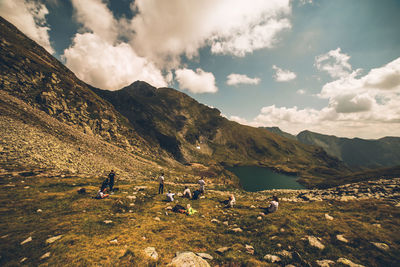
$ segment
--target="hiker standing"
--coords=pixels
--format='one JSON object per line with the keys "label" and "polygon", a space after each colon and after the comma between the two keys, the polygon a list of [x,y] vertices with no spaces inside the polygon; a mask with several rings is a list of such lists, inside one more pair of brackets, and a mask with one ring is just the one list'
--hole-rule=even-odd
{"label": "hiker standing", "polygon": [[200,185],[199,190],[203,195],[205,192],[205,182],[202,176],[200,180],[199,178],[198,184]]}
{"label": "hiker standing", "polygon": [[108,176],[109,180],[109,184],[110,192],[114,191],[113,190],[114,184],[115,173],[114,170],[111,170],[111,171]]}
{"label": "hiker standing", "polygon": [[161,173],[161,174],[158,180],[159,180],[159,187],[158,194],[163,194],[164,184],[164,173]]}

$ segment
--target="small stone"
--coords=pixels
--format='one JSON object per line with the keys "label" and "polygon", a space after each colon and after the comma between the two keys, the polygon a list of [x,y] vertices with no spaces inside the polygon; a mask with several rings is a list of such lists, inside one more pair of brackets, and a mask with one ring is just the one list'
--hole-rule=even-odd
{"label": "small stone", "polygon": [[216,219],[212,219],[211,222],[214,223],[220,223],[220,221]]}
{"label": "small stone", "polygon": [[205,196],[200,196],[200,199],[205,199]]}
{"label": "small stone", "polygon": [[118,240],[116,239],[114,239],[108,242],[112,243],[110,244],[118,244]]}
{"label": "small stone", "polygon": [[21,242],[20,244],[23,245],[27,243],[32,241],[32,237],[28,237],[28,238]]}
{"label": "small stone", "polygon": [[153,247],[147,247],[144,251],[147,256],[155,260],[158,260],[158,253],[157,253],[155,248]]}
{"label": "small stone", "polygon": [[215,251],[219,254],[222,254],[231,249],[228,247],[220,247],[222,248],[219,248]]}
{"label": "small stone", "polygon": [[257,220],[262,220],[262,218],[263,217],[259,216],[258,215]]}
{"label": "small stone", "polygon": [[282,246],[279,242],[277,245],[278,248],[281,248]]}
{"label": "small stone", "polygon": [[228,221],[224,221],[223,224],[225,225],[229,225],[229,222]]}
{"label": "small stone", "polygon": [[182,197],[184,195],[180,192],[178,193],[177,194],[178,197]]}
{"label": "small stone", "polygon": [[374,226],[378,228],[381,228],[381,224],[375,223],[376,224],[371,224]]}
{"label": "small stone", "polygon": [[341,241],[345,243],[346,243],[350,242],[342,235],[336,235],[337,240]]}
{"label": "small stone", "polygon": [[250,208],[255,209],[256,207],[257,206],[251,205]]}
{"label": "small stone", "polygon": [[112,220],[105,220],[103,221],[105,224],[109,224],[113,222]]}
{"label": "small stone", "polygon": [[279,237],[276,236],[272,236],[271,235],[270,240],[273,240]]}
{"label": "small stone", "polygon": [[264,256],[264,259],[268,261],[269,262],[273,263],[276,262],[280,262],[281,260],[281,258],[280,257],[275,255],[268,254]]}
{"label": "small stone", "polygon": [[7,238],[9,235],[10,234],[7,234],[0,237],[2,239],[3,239]]}
{"label": "small stone", "polygon": [[155,217],[154,220],[158,221],[162,221],[161,220],[159,217]]}
{"label": "small stone", "polygon": [[47,244],[50,244],[56,241],[62,237],[62,235],[57,235],[59,236],[54,236],[50,238],[49,237],[46,241]]}
{"label": "small stone", "polygon": [[326,260],[317,260],[316,263],[318,266],[323,267],[329,267],[334,265],[335,263],[334,261],[325,259]]}
{"label": "small stone", "polygon": [[247,245],[245,245],[246,253],[247,253],[251,255],[254,255],[254,247],[250,245],[245,244]]}
{"label": "small stone", "polygon": [[127,196],[127,198],[131,200],[135,200],[137,197],[133,195],[131,196]]}
{"label": "small stone", "polygon": [[328,220],[332,221],[334,218],[328,214],[325,214],[325,218]]}
{"label": "small stone", "polygon": [[25,257],[21,259],[20,262],[21,263],[25,262],[25,261],[29,258]]}
{"label": "small stone", "polygon": [[50,257],[51,253],[49,252],[48,252],[44,254],[39,258],[42,260]]}
{"label": "small stone", "polygon": [[210,266],[207,261],[193,253],[194,252],[182,252],[174,258],[173,258],[171,262],[168,266],[180,267],[185,266],[195,266],[208,267]]}
{"label": "small stone", "polygon": [[35,212],[40,213],[42,212],[42,209],[36,209],[38,210]]}
{"label": "small stone", "polygon": [[285,230],[284,228],[280,228],[280,232],[282,233],[286,231]]}
{"label": "small stone", "polygon": [[384,243],[375,242],[371,242],[374,246],[382,250],[387,251],[391,248],[386,244]]}
{"label": "small stone", "polygon": [[196,253],[198,256],[204,259],[213,260],[213,258],[210,254],[204,253]]}
{"label": "small stone", "polygon": [[238,232],[243,232],[243,230],[242,229],[238,227],[239,228],[235,228],[231,229],[232,231],[237,233]]}
{"label": "small stone", "polygon": [[337,261],[337,263],[342,263],[340,264],[346,265],[352,267],[366,267],[363,265],[354,263],[351,261],[345,258],[339,258]]}
{"label": "small stone", "polygon": [[283,257],[290,258],[290,259],[292,258],[292,254],[288,251],[287,250],[283,250],[281,251],[276,253],[279,255]]}
{"label": "small stone", "polygon": [[25,186],[24,189],[29,189],[31,187],[29,186]]}
{"label": "small stone", "polygon": [[142,240],[146,240],[146,237],[144,236],[143,235]]}
{"label": "small stone", "polygon": [[170,206],[168,206],[164,209],[168,210],[172,210],[173,208]]}
{"label": "small stone", "polygon": [[326,247],[318,240],[319,239],[313,236],[307,236],[308,241],[310,245],[317,248],[321,250],[322,250]]}

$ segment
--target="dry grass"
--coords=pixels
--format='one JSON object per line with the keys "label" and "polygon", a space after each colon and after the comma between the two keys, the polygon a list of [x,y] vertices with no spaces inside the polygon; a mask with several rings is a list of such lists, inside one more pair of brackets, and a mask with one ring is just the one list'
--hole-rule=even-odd
{"label": "dry grass", "polygon": [[[206,198],[194,201],[177,197],[177,202],[184,206],[189,202],[198,212],[193,217],[166,211],[165,207],[176,205],[164,201],[165,196],[156,194],[158,185],[152,181],[134,183],[122,182],[118,183],[119,190],[108,199],[100,200],[92,199],[100,181],[94,178],[33,176],[26,177],[3,174],[1,178],[0,197],[0,248],[1,252],[0,265],[5,266],[20,265],[20,260],[27,256],[26,265],[61,266],[114,266],[118,265],[149,266],[162,266],[170,262],[177,251],[207,252],[215,258],[209,264],[227,266],[258,266],[269,265],[263,260],[264,254],[274,254],[280,250],[296,251],[307,261],[312,263],[320,259],[329,259],[336,260],[340,257],[348,258],[354,262],[370,266],[393,266],[400,262],[400,210],[392,204],[381,201],[282,203],[280,210],[276,213],[263,216],[261,221],[256,218],[266,205],[269,194],[249,193],[234,189],[238,205],[232,209],[223,209],[220,201],[226,199],[227,192],[209,190],[206,194]],[[308,235],[313,235],[321,238],[326,248],[321,251],[308,245],[302,238]],[[145,256],[143,250],[150,246],[155,247],[160,256],[157,262]],[[374,247],[370,242],[384,242],[390,246],[390,251],[382,251]],[[174,192],[183,191],[184,185],[175,183],[166,186]],[[46,244],[46,238],[62,234],[62,238],[52,244]],[[246,254],[245,244],[252,245],[256,251],[254,255]],[[216,249],[224,246],[232,248],[222,255],[215,253]],[[89,193],[85,195],[77,195],[76,190],[82,186],[87,188]],[[350,241],[346,244],[336,239],[336,234],[342,234]],[[239,226],[244,232],[235,233],[229,229]],[[334,221],[327,221],[324,216],[325,212],[334,217]],[[149,186],[143,191],[138,191],[134,188],[138,185]],[[19,244],[31,235],[33,241],[22,245]],[[50,258],[39,260],[45,252],[51,252]],[[293,260],[283,258],[282,264],[297,263]],[[126,198],[133,195],[137,197],[134,201]],[[5,187],[10,181],[16,187]],[[222,223],[212,223],[211,219],[217,219]],[[111,224],[105,224],[103,220],[113,220]],[[377,223],[381,224],[381,228],[373,226]],[[109,243],[116,238],[117,244]],[[156,221],[154,217],[159,217],[161,221]],[[228,226],[223,224],[224,220],[228,222]],[[37,209],[44,210],[38,214]],[[253,204],[257,208],[250,208]]]}

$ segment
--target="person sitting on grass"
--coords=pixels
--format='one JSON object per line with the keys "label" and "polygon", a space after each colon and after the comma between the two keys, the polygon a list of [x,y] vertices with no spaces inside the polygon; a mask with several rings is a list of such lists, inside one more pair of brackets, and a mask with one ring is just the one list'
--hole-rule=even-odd
{"label": "person sitting on grass", "polygon": [[193,209],[190,204],[187,204],[186,213],[188,215],[192,215],[197,212],[197,210]]}
{"label": "person sitting on grass", "polygon": [[233,208],[236,202],[236,200],[233,194],[232,193],[229,197],[229,199],[227,205],[224,207],[229,208]]}
{"label": "person sitting on grass", "polygon": [[174,198],[173,198],[175,194],[173,192],[172,194],[170,190],[166,195],[168,203],[169,202],[173,202],[174,200]]}
{"label": "person sitting on grass", "polygon": [[201,193],[199,190],[195,190],[193,193],[192,199],[195,200],[197,200],[199,197]]}
{"label": "person sitting on grass", "polygon": [[279,200],[277,196],[273,196],[272,199],[272,200],[267,208],[267,213],[272,213],[277,211],[278,209],[279,204]]}
{"label": "person sitting on grass", "polygon": [[192,199],[192,195],[190,190],[187,185],[186,187],[185,185],[185,189],[183,193],[183,197],[185,198],[185,197],[190,199],[191,197]]}
{"label": "person sitting on grass", "polygon": [[110,197],[108,196],[110,195],[105,193],[106,189],[105,187],[103,190],[99,189],[95,198],[98,199],[102,199],[108,197]]}

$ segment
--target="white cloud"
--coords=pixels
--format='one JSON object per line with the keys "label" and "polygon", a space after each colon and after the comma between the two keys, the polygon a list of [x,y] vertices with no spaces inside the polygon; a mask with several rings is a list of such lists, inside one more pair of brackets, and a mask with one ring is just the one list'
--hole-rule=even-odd
{"label": "white cloud", "polygon": [[[67,67],[68,67],[82,80],[94,86],[106,89],[116,90],[128,85],[137,80],[143,80],[157,87],[168,86],[164,78],[160,69],[155,66],[151,61],[144,57],[139,56],[133,48],[127,43],[121,42],[118,37],[125,33],[119,33],[126,28],[126,19],[116,20],[106,4],[99,0],[71,0],[75,11],[75,16],[78,22],[82,24],[81,33],[76,34],[70,47],[64,51],[63,58]],[[171,75],[167,75],[167,79],[171,79]]]}
{"label": "white cloud", "polygon": [[167,65],[175,67],[179,64],[181,55],[186,55],[189,59],[198,55],[198,49],[210,45],[212,53],[221,54],[231,54],[237,56],[243,56],[257,49],[273,47],[277,40],[277,34],[283,30],[291,27],[290,22],[286,17],[291,13],[290,0],[253,0],[250,5],[246,0],[205,0],[201,1],[195,0],[137,0],[132,6],[137,13],[131,22],[131,29],[136,33],[131,43],[140,54],[150,58],[155,62],[163,66]]}
{"label": "white cloud", "polygon": [[50,29],[46,23],[46,15],[48,14],[48,10],[45,5],[34,1],[14,0],[0,0],[0,15],[16,26],[20,30],[29,37],[45,48],[49,53],[53,54],[54,50],[51,45],[48,32]]}
{"label": "white cloud", "polygon": [[78,77],[91,85],[102,88],[114,90],[119,89],[130,84],[136,80],[143,80],[157,87],[162,87],[167,85],[159,69],[146,59],[138,56],[135,53],[128,44],[124,43],[113,45],[109,43],[96,34],[91,33],[75,34],[73,46],[65,50],[63,56],[66,62],[66,66],[75,72]]}
{"label": "white cloud", "polygon": [[326,134],[333,134],[339,136],[369,138],[379,138],[385,136],[400,136],[400,57],[381,67],[370,70],[368,74],[358,78],[360,71],[352,71],[351,65],[348,69],[348,75],[331,82],[324,85],[318,97],[328,99],[329,102],[327,106],[321,109],[306,108],[302,109],[295,107],[290,108],[284,107],[268,106],[262,108],[259,115],[253,120],[248,122],[241,120],[241,123],[257,126],[278,126],[285,131],[295,134],[305,129]]}
{"label": "white cloud", "polygon": [[300,89],[296,91],[297,94],[302,95],[306,94],[306,91],[304,89]]}
{"label": "white cloud", "polygon": [[275,65],[274,64],[272,68],[276,71],[276,72],[274,76],[274,79],[279,82],[287,82],[292,80],[296,78],[297,76],[295,73],[288,70],[284,70],[280,68]]}
{"label": "white cloud", "polygon": [[327,72],[332,78],[339,78],[344,77],[350,74],[352,68],[348,61],[351,57],[346,54],[341,53],[341,48],[337,48],[336,50],[332,50],[325,54],[315,57],[315,65],[318,70],[322,70]]}
{"label": "white cloud", "polygon": [[260,83],[260,78],[251,78],[246,75],[231,73],[233,74],[228,75],[227,78],[227,82],[225,82],[229,85],[248,84],[255,85]]}
{"label": "white cloud", "polygon": [[193,93],[217,93],[218,89],[215,84],[215,78],[213,74],[209,72],[206,72],[201,69],[196,69],[196,73],[192,70],[184,68],[185,69],[181,69],[175,70],[176,80],[178,81],[180,89],[185,89]]}

